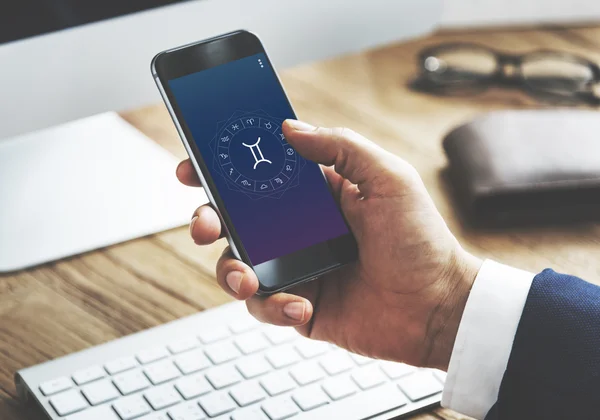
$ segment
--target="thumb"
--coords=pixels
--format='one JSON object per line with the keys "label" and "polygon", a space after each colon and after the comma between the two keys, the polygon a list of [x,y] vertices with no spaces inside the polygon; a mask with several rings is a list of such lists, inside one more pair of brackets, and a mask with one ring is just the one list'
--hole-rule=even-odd
{"label": "thumb", "polygon": [[380,177],[383,163],[386,159],[386,152],[378,146],[350,129],[342,128],[319,128],[300,121],[292,120],[285,120],[282,129],[287,141],[304,157],[317,163],[327,166],[334,166],[335,171],[352,183],[357,185],[362,195],[367,196],[373,189],[375,180]]}

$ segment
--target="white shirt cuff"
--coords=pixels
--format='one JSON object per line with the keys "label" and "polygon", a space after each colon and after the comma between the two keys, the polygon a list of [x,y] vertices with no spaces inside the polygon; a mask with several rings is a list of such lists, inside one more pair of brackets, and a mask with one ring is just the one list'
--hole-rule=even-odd
{"label": "white shirt cuff", "polygon": [[511,352],[514,339],[526,300],[535,274],[500,264],[487,259],[483,264],[472,287],[459,327],[450,362],[442,400],[443,406],[478,419],[483,419],[497,400],[499,389]]}

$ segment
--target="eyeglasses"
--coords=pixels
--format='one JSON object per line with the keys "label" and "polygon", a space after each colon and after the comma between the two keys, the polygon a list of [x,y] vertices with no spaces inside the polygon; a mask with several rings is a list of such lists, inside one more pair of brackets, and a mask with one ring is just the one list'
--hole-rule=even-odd
{"label": "eyeglasses", "polygon": [[538,51],[523,55],[509,55],[477,44],[451,43],[437,46],[423,50],[419,55],[420,76],[410,84],[414,89],[434,94],[452,96],[462,96],[478,94],[493,86],[519,88],[538,99],[566,104],[581,104],[600,105],[600,99],[594,92],[594,86],[600,83],[600,66],[586,59],[572,54],[555,51]]}

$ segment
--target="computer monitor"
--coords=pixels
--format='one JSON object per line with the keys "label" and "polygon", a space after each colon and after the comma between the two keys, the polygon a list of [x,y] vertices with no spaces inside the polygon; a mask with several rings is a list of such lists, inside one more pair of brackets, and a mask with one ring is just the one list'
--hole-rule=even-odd
{"label": "computer monitor", "polygon": [[6,0],[0,10],[0,165],[0,272],[20,269],[187,223],[194,204],[201,204],[203,197],[177,185],[172,173],[176,160],[113,114],[103,114],[133,108],[161,101],[148,71],[151,59],[158,51],[241,28],[251,30],[262,38],[276,67],[281,68],[374,46],[425,33],[433,28],[441,15],[441,0],[398,1],[380,0],[301,0],[109,0],[83,1]]}

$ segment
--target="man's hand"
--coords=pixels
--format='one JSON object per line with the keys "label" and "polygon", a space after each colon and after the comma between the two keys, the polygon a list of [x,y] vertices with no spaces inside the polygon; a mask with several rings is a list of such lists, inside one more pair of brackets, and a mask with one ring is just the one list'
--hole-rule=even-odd
{"label": "man's hand", "polygon": [[[371,357],[403,362],[417,366],[447,369],[453,345],[469,291],[481,264],[479,260],[463,250],[442,219],[415,169],[403,160],[348,129],[316,128],[302,122],[287,120],[282,127],[287,140],[304,157],[323,165],[326,176],[357,240],[359,249],[359,260],[315,281],[266,298],[254,296],[258,288],[258,280],[252,269],[242,262],[234,259],[227,248],[217,265],[217,280],[222,288],[237,299],[246,300],[249,311],[259,320],[277,325],[294,326],[304,335],[314,339],[327,341],[354,352]],[[197,210],[190,226],[192,236],[197,244],[211,244],[220,237],[222,229],[218,216],[210,206],[203,206]],[[189,161],[183,161],[176,173],[183,184],[196,186],[201,185]]]}

